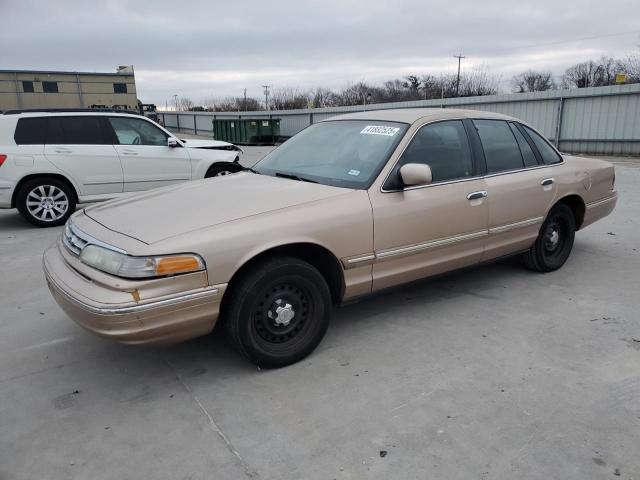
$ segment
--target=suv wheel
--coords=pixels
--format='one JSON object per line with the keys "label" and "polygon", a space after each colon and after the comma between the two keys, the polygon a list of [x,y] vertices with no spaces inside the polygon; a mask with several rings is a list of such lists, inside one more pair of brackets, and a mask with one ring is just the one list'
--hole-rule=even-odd
{"label": "suv wheel", "polygon": [[524,260],[527,267],[533,270],[541,272],[549,272],[560,268],[565,263],[569,256],[574,242],[575,234],[575,220],[572,210],[566,205],[562,204],[558,204],[551,209],[547,217],[540,230],[539,235],[531,249],[524,256]]}
{"label": "suv wheel", "polygon": [[311,353],[321,341],[329,324],[332,306],[330,292],[325,280],[318,270],[311,265],[298,259],[285,257],[263,262],[241,277],[232,288],[224,313],[225,326],[229,339],[238,352],[257,365],[272,368],[285,366],[297,362]]}
{"label": "suv wheel", "polygon": [[215,177],[228,175],[239,172],[242,169],[234,163],[228,161],[228,164],[219,164],[213,165],[206,171],[205,178]]}
{"label": "suv wheel", "polygon": [[74,212],[76,204],[73,193],[66,183],[53,178],[36,178],[26,182],[20,189],[17,195],[16,203],[18,209],[25,219],[34,225],[40,227],[50,227],[64,224],[71,214]]}

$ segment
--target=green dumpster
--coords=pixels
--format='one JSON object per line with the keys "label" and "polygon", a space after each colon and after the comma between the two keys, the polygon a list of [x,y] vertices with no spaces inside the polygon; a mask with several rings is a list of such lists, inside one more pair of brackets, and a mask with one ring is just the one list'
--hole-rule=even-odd
{"label": "green dumpster", "polygon": [[224,141],[236,144],[251,145],[271,145],[278,141],[280,134],[280,119],[253,119],[249,118],[235,119],[223,118],[225,119],[213,119],[213,125],[214,139]]}

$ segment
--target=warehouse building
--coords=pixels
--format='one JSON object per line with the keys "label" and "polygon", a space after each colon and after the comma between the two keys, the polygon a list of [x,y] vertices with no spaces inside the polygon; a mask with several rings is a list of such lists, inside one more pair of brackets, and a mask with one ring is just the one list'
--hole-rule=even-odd
{"label": "warehouse building", "polygon": [[15,109],[46,108],[119,108],[132,110],[137,108],[137,98],[134,71],[133,66],[120,66],[115,73],[76,72],[21,70],[0,70],[0,112]]}

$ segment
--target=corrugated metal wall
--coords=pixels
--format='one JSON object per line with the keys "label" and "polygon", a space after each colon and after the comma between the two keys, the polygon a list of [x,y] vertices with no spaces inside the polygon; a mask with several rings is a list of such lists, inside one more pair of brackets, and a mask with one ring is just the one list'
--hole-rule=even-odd
{"label": "corrugated metal wall", "polygon": [[[539,129],[564,152],[616,155],[640,155],[640,84],[549,91],[544,92],[433,100],[366,105],[367,110],[420,107],[447,108],[461,108],[499,112],[519,118]],[[363,110],[363,106],[280,111],[206,113],[202,112],[160,112],[166,127],[180,131],[212,136],[212,119],[217,118],[280,118],[281,136],[291,136],[313,123],[344,113]]]}

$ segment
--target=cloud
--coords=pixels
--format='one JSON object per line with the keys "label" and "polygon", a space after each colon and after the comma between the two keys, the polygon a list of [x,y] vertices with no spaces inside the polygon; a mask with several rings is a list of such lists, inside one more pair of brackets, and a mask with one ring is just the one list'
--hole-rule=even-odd
{"label": "cloud", "polygon": [[135,64],[139,94],[143,101],[161,104],[175,92],[198,101],[207,96],[240,95],[245,87],[250,95],[260,96],[262,84],[310,88],[322,85],[336,88],[360,80],[379,81],[404,75],[455,71],[456,62],[452,55],[459,52],[465,55],[463,68],[485,65],[505,79],[527,68],[549,69],[558,74],[573,63],[602,55],[624,55],[640,48],[640,18],[637,14],[637,0],[621,0],[614,3],[588,4],[574,0],[563,2],[540,0],[532,4],[495,0],[446,2],[425,0],[310,1],[284,0],[273,2],[246,0],[235,2],[209,1],[194,2],[105,0],[99,4],[83,1],[36,2],[0,0],[0,43],[3,68],[82,70],[109,71],[122,64]]}

